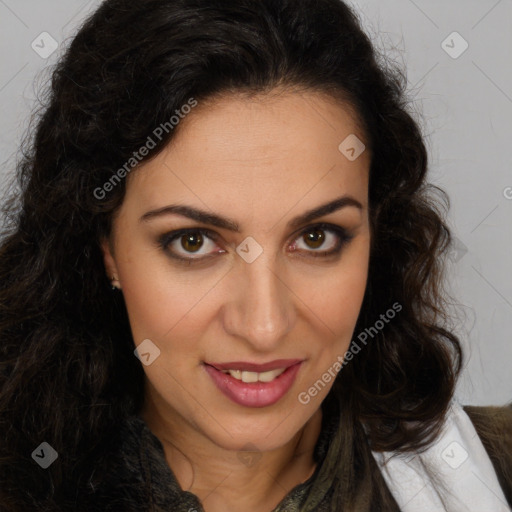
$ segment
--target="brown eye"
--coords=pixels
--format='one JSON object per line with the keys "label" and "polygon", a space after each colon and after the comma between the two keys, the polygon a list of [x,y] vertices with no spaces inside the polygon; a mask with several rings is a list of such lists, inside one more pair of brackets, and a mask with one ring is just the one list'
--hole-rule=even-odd
{"label": "brown eye", "polygon": [[303,239],[310,248],[317,249],[322,246],[326,238],[323,229],[315,229],[303,234]]}
{"label": "brown eye", "polygon": [[[187,230],[181,230],[165,234],[160,237],[157,243],[167,254],[177,260],[186,261],[190,264],[195,260],[199,261],[211,256],[225,252],[224,250],[213,251],[211,250],[219,247],[214,242],[216,238],[215,234],[206,229],[189,229]],[[192,257],[193,253],[197,256]]]}
{"label": "brown eye", "polygon": [[350,242],[354,235],[348,233],[344,228],[330,224],[322,223],[302,231],[301,235],[296,240],[293,245],[293,252],[299,252],[308,256],[315,257],[326,257],[338,255],[346,244]]}
{"label": "brown eye", "polygon": [[181,237],[181,245],[184,250],[188,252],[195,252],[199,250],[203,244],[203,238],[202,234],[198,232],[199,233],[189,233]]}

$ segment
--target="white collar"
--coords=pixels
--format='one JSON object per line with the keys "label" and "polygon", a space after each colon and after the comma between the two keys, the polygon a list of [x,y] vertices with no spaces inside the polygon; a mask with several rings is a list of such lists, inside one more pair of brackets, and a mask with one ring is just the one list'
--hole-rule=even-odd
{"label": "white collar", "polygon": [[375,459],[391,492],[398,504],[402,512],[511,512],[499,483],[495,470],[483,445],[469,417],[458,403],[453,402],[448,412],[442,431],[434,442],[424,452],[415,454],[396,454],[396,452],[372,452]]}

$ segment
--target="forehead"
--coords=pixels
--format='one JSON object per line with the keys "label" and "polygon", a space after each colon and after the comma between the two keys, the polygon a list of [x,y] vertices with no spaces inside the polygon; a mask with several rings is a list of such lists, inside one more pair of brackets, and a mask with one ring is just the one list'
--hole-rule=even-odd
{"label": "forehead", "polygon": [[179,129],[165,150],[129,176],[126,201],[130,202],[135,194],[138,204],[150,207],[158,207],[173,201],[195,201],[216,209],[237,204],[247,207],[252,204],[255,213],[261,214],[262,209],[272,210],[271,203],[278,202],[283,210],[302,200],[310,204],[346,193],[355,194],[362,203],[366,202],[370,156],[368,151],[363,151],[357,159],[351,161],[344,152],[344,141],[365,141],[365,137],[354,114],[348,105],[320,93],[275,91],[270,94],[252,96],[240,95],[228,95],[202,102],[180,121]]}

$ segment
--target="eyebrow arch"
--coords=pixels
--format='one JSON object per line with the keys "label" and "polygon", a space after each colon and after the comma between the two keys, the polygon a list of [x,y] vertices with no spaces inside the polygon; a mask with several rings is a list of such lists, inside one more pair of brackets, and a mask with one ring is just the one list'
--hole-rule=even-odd
{"label": "eyebrow arch", "polygon": [[[238,223],[231,219],[222,217],[193,207],[182,205],[169,205],[143,214],[139,221],[146,222],[157,217],[173,214],[180,215],[194,220],[198,222],[215,226],[220,228],[239,233],[241,228]],[[307,211],[291,220],[288,224],[288,227],[295,228],[346,207],[355,207],[363,211],[363,205],[353,197],[346,195]]]}

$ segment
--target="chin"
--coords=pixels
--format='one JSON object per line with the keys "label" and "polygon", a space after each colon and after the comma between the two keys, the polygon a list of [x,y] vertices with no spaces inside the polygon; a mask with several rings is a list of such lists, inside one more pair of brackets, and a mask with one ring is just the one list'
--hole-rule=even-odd
{"label": "chin", "polygon": [[254,414],[246,415],[242,412],[238,417],[230,417],[216,418],[220,425],[212,433],[210,421],[208,431],[203,431],[210,440],[223,449],[234,451],[250,450],[250,447],[262,452],[274,450],[288,443],[304,426],[308,420],[307,416],[300,418],[292,413],[283,413],[282,409],[278,409],[275,414],[259,418]]}

